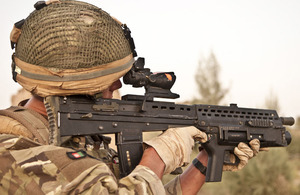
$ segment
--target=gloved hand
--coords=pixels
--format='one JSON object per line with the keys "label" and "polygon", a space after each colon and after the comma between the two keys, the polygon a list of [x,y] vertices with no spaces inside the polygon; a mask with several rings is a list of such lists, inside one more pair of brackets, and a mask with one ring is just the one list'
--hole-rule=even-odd
{"label": "gloved hand", "polygon": [[170,173],[178,167],[185,166],[190,162],[190,157],[194,143],[194,139],[199,141],[203,143],[207,141],[207,135],[203,132],[192,126],[191,127],[175,128],[171,128],[166,131],[157,137],[143,143],[154,148],[158,154],[165,164],[164,174]]}
{"label": "gloved hand", "polygon": [[[240,159],[240,163],[237,165],[224,165],[223,167],[223,171],[236,171],[240,170],[245,167],[249,160],[258,154],[258,152],[263,150],[265,151],[269,149],[265,148],[260,148],[260,142],[258,139],[254,139],[249,142],[250,147],[246,144],[242,142],[238,144],[238,145],[234,150],[234,154]],[[231,155],[231,162],[234,163],[235,159],[235,155]]]}

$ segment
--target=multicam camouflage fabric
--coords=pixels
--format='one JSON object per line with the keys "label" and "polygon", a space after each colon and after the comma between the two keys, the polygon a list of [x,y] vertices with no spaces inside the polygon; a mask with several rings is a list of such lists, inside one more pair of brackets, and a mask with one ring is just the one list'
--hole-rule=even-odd
{"label": "multicam camouflage fabric", "polygon": [[21,194],[25,193],[32,194],[137,194],[165,194],[162,183],[152,171],[145,167],[139,166],[128,176],[120,180],[118,185],[116,178],[105,163],[87,156],[76,160],[68,158],[65,152],[74,152],[74,150],[61,147],[46,145],[41,145],[26,138],[3,134],[0,137],[0,179],[1,183],[0,190],[0,194]]}
{"label": "multicam camouflage fabric", "polygon": [[1,186],[0,190],[1,194],[5,193],[14,194],[20,194],[24,192],[32,194],[44,194],[71,193],[77,194],[88,190],[91,192],[96,191],[101,194],[108,194],[115,191],[117,187],[115,178],[107,166],[101,161],[87,157],[85,158],[74,160],[67,157],[65,152],[72,152],[73,150],[65,148],[47,145],[39,145],[26,138],[7,135],[1,135],[0,139],[1,143],[0,151],[0,158],[1,162],[0,170]]}
{"label": "multicam camouflage fabric", "polygon": [[[161,194],[181,194],[179,178],[167,185],[166,192],[160,179],[149,168],[142,166],[137,166],[135,170],[128,176],[118,181],[105,162],[90,157],[87,155],[81,158],[73,159],[68,157],[66,153],[77,153],[72,149],[49,145],[42,145],[26,137],[1,133],[0,138],[0,194]],[[23,128],[21,124],[17,124],[17,121],[6,116],[1,122],[3,124],[8,124],[12,123]]]}

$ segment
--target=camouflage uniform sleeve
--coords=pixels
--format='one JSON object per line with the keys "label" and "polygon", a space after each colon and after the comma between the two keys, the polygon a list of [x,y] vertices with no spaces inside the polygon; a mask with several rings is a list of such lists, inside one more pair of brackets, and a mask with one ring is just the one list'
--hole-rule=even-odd
{"label": "camouflage uniform sleeve", "polygon": [[118,183],[115,177],[106,164],[101,161],[86,156],[78,159],[72,159],[67,157],[66,153],[75,151],[67,148],[45,145],[41,145],[21,136],[19,137],[12,135],[0,134],[0,179],[1,183],[0,188],[0,194],[78,194],[161,194],[166,194],[161,181],[151,170],[143,166],[139,166],[128,176],[122,179]]}
{"label": "camouflage uniform sleeve", "polygon": [[120,192],[117,194],[139,194],[144,195],[153,194],[161,195],[165,194],[165,190],[163,185],[161,181],[153,171],[146,167],[141,165],[138,165],[133,171],[133,172],[126,177],[122,178],[119,182],[120,188],[118,192]]}
{"label": "camouflage uniform sleeve", "polygon": [[41,145],[23,137],[18,137],[11,135],[6,135],[2,134],[0,137],[0,179],[1,183],[0,188],[0,194],[74,194],[110,194],[116,192],[118,187],[114,176],[104,162],[86,156],[77,160],[67,157],[66,152],[75,152],[70,149],[48,145]]}
{"label": "camouflage uniform sleeve", "polygon": [[174,195],[174,194],[178,195],[182,194],[181,186],[180,183],[180,179],[179,175],[173,179],[165,185],[166,194],[169,195]]}

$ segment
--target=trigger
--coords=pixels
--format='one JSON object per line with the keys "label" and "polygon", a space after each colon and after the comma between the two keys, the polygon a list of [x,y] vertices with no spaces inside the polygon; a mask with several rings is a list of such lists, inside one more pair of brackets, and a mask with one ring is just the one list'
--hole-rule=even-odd
{"label": "trigger", "polygon": [[224,165],[238,165],[240,160],[235,156],[237,155],[235,155],[230,151],[225,151],[224,156]]}

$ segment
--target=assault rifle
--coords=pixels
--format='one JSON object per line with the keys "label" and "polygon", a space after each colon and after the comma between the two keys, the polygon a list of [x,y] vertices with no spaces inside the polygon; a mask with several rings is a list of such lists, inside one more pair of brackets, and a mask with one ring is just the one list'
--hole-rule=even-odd
{"label": "assault rifle", "polygon": [[230,164],[230,155],[239,142],[248,142],[253,139],[259,139],[262,147],[283,147],[289,145],[291,141],[291,135],[283,125],[293,125],[295,120],[291,117],[279,117],[275,110],[244,108],[240,108],[235,104],[230,104],[230,106],[206,105],[193,105],[175,104],[174,102],[154,101],[154,98],[169,98],[174,99],[180,96],[170,91],[174,83],[176,78],[173,72],[153,74],[149,69],[144,68],[144,58],[138,58],[131,69],[123,78],[125,84],[130,84],[134,87],[144,87],[146,91],[144,95],[124,95],[121,100],[115,99],[106,99],[83,96],[68,96],[59,98],[58,115],[57,123],[61,138],[67,136],[82,135],[115,134],[118,154],[121,177],[128,175],[138,164],[143,154],[143,138],[142,133],[149,131],[164,131],[171,127],[175,127],[194,126],[208,135],[209,141],[202,145],[209,155],[206,176],[206,182],[221,181],[223,164]]}

